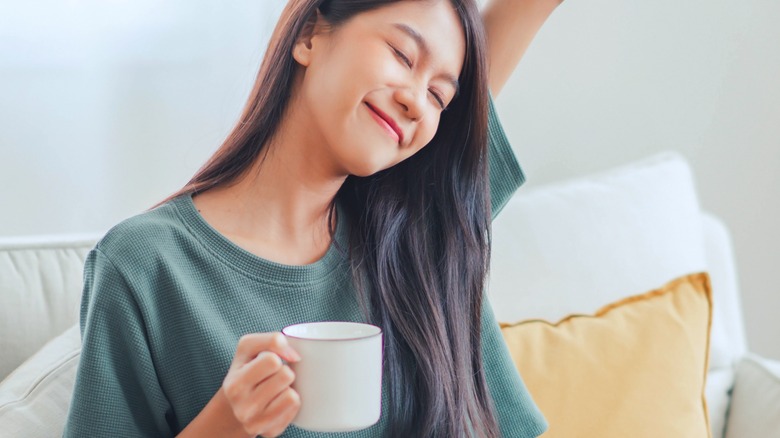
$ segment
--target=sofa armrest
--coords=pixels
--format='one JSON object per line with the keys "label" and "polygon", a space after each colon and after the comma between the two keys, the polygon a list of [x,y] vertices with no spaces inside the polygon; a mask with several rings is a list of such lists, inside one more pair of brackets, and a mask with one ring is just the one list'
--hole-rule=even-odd
{"label": "sofa armrest", "polygon": [[78,321],[83,282],[84,263],[86,255],[95,244],[97,237],[93,235],[39,235],[41,236],[0,237],[0,381],[34,354],[45,344]]}
{"label": "sofa armrest", "polygon": [[725,436],[726,438],[759,437],[776,438],[780,437],[780,361],[765,358],[749,352],[738,363],[729,411]]}
{"label": "sofa armrest", "polygon": [[57,437],[62,436],[71,400],[72,393],[75,382],[81,347],[79,324],[75,324],[49,342],[0,383],[0,437]]}

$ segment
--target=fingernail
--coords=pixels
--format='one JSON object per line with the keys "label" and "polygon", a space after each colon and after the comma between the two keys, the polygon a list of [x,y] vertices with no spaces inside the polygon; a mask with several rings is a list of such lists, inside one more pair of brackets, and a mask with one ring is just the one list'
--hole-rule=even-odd
{"label": "fingernail", "polygon": [[294,350],[291,348],[286,348],[285,351],[287,356],[294,361],[300,361],[301,359],[300,355]]}

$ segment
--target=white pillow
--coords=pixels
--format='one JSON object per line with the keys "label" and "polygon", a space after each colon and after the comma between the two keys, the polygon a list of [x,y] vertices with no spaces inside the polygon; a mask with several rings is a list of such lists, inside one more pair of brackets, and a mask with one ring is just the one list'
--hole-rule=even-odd
{"label": "white pillow", "polygon": [[18,438],[47,437],[61,436],[63,431],[74,385],[81,348],[79,325],[74,325],[62,334],[53,339],[0,383],[0,435]]}
{"label": "white pillow", "polygon": [[747,437],[780,438],[780,362],[767,360],[749,352],[738,365],[736,379],[733,390],[729,416],[726,431],[726,438],[743,438]]}
{"label": "white pillow", "polygon": [[688,274],[707,270],[702,231],[702,218],[690,167],[679,153],[668,151],[600,173],[534,188],[519,190],[494,221],[491,272],[488,295],[498,320],[508,322],[537,318],[555,322],[572,313],[591,314],[607,303],[656,288],[675,278]]}

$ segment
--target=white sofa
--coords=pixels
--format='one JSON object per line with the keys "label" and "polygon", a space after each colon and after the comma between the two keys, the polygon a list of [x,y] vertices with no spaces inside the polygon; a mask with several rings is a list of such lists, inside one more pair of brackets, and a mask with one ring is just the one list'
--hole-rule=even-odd
{"label": "white sofa", "polygon": [[[513,322],[538,317],[555,321],[570,313],[589,313],[618,298],[651,290],[678,276],[708,270],[713,284],[713,318],[706,392],[713,436],[731,438],[780,437],[780,364],[748,352],[729,231],[718,218],[700,210],[689,165],[682,156],[674,152],[666,152],[604,172],[534,188],[523,187],[504,208],[494,224],[494,246],[488,296],[499,321]],[[0,379],[5,378],[0,385],[0,436],[17,437],[60,436],[78,361],[79,339],[77,323],[84,257],[99,236],[51,236],[0,239]]]}

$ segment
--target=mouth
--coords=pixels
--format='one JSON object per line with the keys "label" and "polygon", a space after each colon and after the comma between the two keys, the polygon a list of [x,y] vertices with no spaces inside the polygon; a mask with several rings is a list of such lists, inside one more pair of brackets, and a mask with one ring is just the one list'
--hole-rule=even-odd
{"label": "mouth", "polygon": [[372,116],[379,125],[383,127],[388,134],[400,145],[403,140],[403,132],[398,126],[392,118],[366,102],[366,106],[367,106]]}

